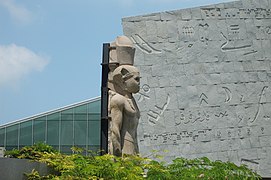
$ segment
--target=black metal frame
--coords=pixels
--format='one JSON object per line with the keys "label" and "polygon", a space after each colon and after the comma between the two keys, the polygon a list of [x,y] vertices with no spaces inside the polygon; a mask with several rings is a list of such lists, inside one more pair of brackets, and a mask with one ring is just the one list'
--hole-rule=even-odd
{"label": "black metal frame", "polygon": [[103,44],[103,48],[102,67],[102,73],[101,92],[101,125],[100,144],[100,155],[107,154],[108,152],[108,88],[107,83],[108,83],[109,63],[109,57],[110,47],[110,43],[105,43]]}

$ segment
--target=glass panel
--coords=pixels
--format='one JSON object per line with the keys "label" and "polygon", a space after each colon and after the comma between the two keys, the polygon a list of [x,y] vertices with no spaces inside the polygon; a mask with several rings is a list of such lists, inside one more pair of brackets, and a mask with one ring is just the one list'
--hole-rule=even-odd
{"label": "glass panel", "polygon": [[88,112],[91,113],[100,113],[101,109],[100,111],[101,106],[100,108],[101,104],[101,101],[100,100],[98,101],[92,102],[88,104]]}
{"label": "glass panel", "polygon": [[87,121],[75,121],[74,124],[75,141],[74,145],[77,146],[82,145],[86,145],[87,128]]}
{"label": "glass panel", "polygon": [[82,151],[82,152],[78,154],[80,154],[86,156],[87,154],[86,148],[87,149],[86,145],[83,146],[74,146],[83,150]]}
{"label": "glass panel", "polygon": [[35,121],[46,121],[46,116],[41,116],[43,117],[36,118]]}
{"label": "glass panel", "polygon": [[52,145],[50,143],[50,146],[52,146],[54,149],[59,151],[59,146],[57,145]]}
{"label": "glass panel", "polygon": [[100,122],[98,121],[89,121],[89,130],[88,145],[99,145],[100,143]]}
{"label": "glass panel", "polygon": [[62,121],[61,124],[61,138],[60,143],[61,141],[61,146],[64,145],[71,145],[72,147],[73,143],[73,122],[71,121]]}
{"label": "glass panel", "polygon": [[66,154],[72,154],[72,149],[71,151],[72,146],[70,145],[71,146],[66,145],[62,145],[60,148],[60,152]]}
{"label": "glass panel", "polygon": [[73,114],[72,113],[68,114],[63,114],[62,112],[61,116],[61,120],[64,121],[72,121],[73,119]]}
{"label": "glass panel", "polygon": [[32,145],[32,121],[26,121],[28,122],[24,122],[20,124],[20,141],[19,139],[20,146]]}
{"label": "glass panel", "polygon": [[5,135],[7,135],[6,139],[7,143],[6,141],[6,146],[10,146],[11,150],[13,148],[17,148],[18,146],[18,127],[20,126],[16,125],[11,126],[6,128],[7,132],[6,130],[7,134]]}
{"label": "glass panel", "polygon": [[34,133],[34,143],[43,142],[45,142],[46,130],[46,121],[44,121],[34,120],[34,125],[33,129]]}
{"label": "glass panel", "polygon": [[49,120],[52,121],[58,121],[60,118],[59,119],[60,115],[59,114],[61,113],[53,113],[55,114],[48,115],[47,118],[48,122]]}
{"label": "glass panel", "polygon": [[58,150],[59,140],[59,121],[48,121],[47,124],[48,122],[47,133],[47,142],[49,145],[53,145],[57,147]]}
{"label": "glass panel", "polygon": [[88,151],[91,151],[89,152],[87,153],[89,154],[98,155],[100,148],[100,146],[98,145],[89,145],[88,147]]}
{"label": "glass panel", "polygon": [[3,147],[4,146],[5,136],[5,128],[1,128],[3,129],[0,129],[0,146]]}
{"label": "glass panel", "polygon": [[83,105],[79,106],[75,108],[74,107],[74,112],[77,113],[87,113],[87,105]]}
{"label": "glass panel", "polygon": [[84,114],[77,114],[73,115],[75,116],[75,121],[87,121],[87,114],[86,113]]}
{"label": "glass panel", "polygon": [[100,118],[100,116],[102,115],[98,114],[88,114],[88,120],[91,121],[100,121],[101,116]]}

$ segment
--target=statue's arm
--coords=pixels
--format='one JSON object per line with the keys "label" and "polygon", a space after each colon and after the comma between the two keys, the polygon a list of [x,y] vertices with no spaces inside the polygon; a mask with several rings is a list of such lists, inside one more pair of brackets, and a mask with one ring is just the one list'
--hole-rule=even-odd
{"label": "statue's arm", "polygon": [[113,149],[113,154],[117,156],[121,156],[122,153],[121,148],[121,136],[120,134],[122,126],[123,116],[123,103],[118,99],[113,98],[111,102],[111,110],[112,126],[112,130],[111,128],[112,137],[111,137]]}

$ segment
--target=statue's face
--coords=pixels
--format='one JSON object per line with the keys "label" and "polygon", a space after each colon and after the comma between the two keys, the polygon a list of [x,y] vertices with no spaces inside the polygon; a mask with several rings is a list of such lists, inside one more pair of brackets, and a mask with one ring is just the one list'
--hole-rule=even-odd
{"label": "statue's face", "polygon": [[139,72],[133,72],[132,74],[134,75],[128,79],[124,82],[125,84],[126,90],[130,93],[135,93],[139,92],[140,88],[140,79]]}

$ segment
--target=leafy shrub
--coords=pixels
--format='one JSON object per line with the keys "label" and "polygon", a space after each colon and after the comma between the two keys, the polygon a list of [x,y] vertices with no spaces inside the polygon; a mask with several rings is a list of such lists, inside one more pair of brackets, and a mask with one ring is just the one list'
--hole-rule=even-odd
{"label": "leafy shrub", "polygon": [[190,160],[182,158],[176,158],[168,167],[169,172],[173,175],[174,178],[179,179],[195,179],[199,178],[206,179],[232,179],[236,180],[238,179],[242,180],[247,179],[260,179],[260,176],[256,173],[250,170],[244,165],[238,166],[233,163],[229,162],[215,161],[211,161],[206,157],[202,157],[204,158],[199,158]]}
{"label": "leafy shrub", "polygon": [[13,157],[33,159],[34,160],[45,163],[60,174],[55,175],[51,174],[47,176],[40,176],[37,171],[33,170],[29,175],[27,173],[28,179],[63,179],[67,180],[86,179],[123,180],[141,180],[145,179],[152,180],[164,180],[195,179],[241,179],[260,179],[261,177],[257,173],[250,170],[244,165],[238,166],[230,162],[212,161],[205,157],[203,158],[192,159],[178,158],[174,159],[172,163],[168,164],[162,162],[139,156],[132,156],[128,155],[123,157],[117,157],[108,154],[101,156],[84,156],[81,154],[82,150],[74,147],[72,150],[76,154],[68,155],[61,154],[47,145],[43,145],[39,144],[32,147],[27,147],[23,148],[19,151],[8,152],[9,156]]}
{"label": "leafy shrub", "polygon": [[35,160],[43,155],[44,152],[50,153],[57,152],[53,147],[43,143],[37,143],[32,146],[26,146],[20,149],[21,150],[15,149],[14,149],[10,151],[6,151],[5,153],[5,157],[15,158],[24,159],[31,159]]}

